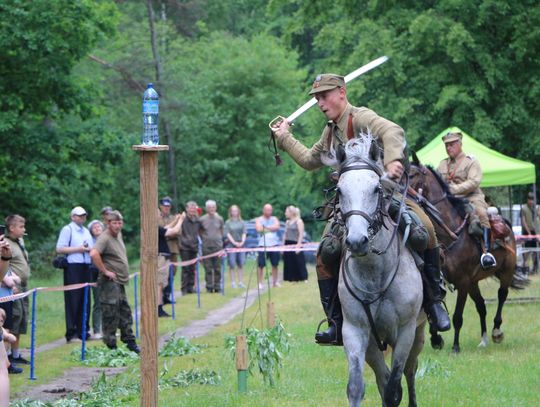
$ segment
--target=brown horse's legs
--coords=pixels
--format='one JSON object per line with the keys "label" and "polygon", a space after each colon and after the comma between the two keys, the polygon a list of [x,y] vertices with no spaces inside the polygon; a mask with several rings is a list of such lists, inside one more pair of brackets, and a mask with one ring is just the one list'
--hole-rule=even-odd
{"label": "brown horse's legs", "polygon": [[462,288],[458,288],[457,291],[458,292],[455,310],[452,319],[454,327],[454,343],[452,349],[454,353],[460,353],[459,338],[460,330],[462,326],[463,322],[463,314],[464,308],[467,298],[467,291]]}
{"label": "brown horse's legs", "polygon": [[502,321],[502,309],[507,298],[508,294],[508,287],[500,287],[498,291],[498,302],[497,311],[494,320],[494,327],[492,333],[492,338],[495,343],[500,343],[504,339],[504,335],[500,328]]}
{"label": "brown horse's legs", "polygon": [[486,314],[487,314],[486,310],[485,301],[481,293],[477,282],[476,282],[470,286],[469,294],[475,303],[476,308],[479,315],[481,328],[481,341],[479,346],[487,346],[487,337]]}

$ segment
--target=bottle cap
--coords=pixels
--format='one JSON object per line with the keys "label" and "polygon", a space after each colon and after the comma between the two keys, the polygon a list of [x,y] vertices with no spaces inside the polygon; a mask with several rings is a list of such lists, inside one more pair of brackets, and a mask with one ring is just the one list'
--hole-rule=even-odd
{"label": "bottle cap", "polygon": [[147,88],[153,88],[153,83],[148,83]]}

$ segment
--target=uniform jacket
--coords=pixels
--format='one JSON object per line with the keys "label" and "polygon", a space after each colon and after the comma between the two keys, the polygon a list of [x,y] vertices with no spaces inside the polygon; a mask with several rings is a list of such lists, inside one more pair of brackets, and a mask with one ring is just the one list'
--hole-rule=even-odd
{"label": "uniform jacket", "polygon": [[[166,237],[167,244],[169,249],[169,252],[175,254],[179,253],[179,235],[176,235],[172,236]],[[164,227],[174,221],[175,216],[171,214],[165,216],[161,214],[158,221],[159,226]]]}
{"label": "uniform jacket", "polygon": [[472,156],[467,155],[462,152],[455,159],[447,158],[441,161],[437,169],[444,179],[448,182],[450,191],[455,196],[468,198],[469,200],[484,199],[484,195],[479,186],[482,179],[482,171],[479,162]]}
{"label": "uniform jacket", "polygon": [[[396,160],[403,160],[406,143],[404,130],[396,124],[379,116],[373,111],[364,107],[356,107],[348,104],[337,122],[329,121],[322,133],[321,138],[311,148],[307,148],[289,133],[280,139],[280,147],[287,152],[303,169],[314,170],[326,165],[332,165],[335,161],[335,149],[340,142],[344,144],[348,141],[347,136],[349,132],[349,117],[352,113],[353,133],[357,137],[359,132],[370,133],[380,141],[384,150],[384,165]],[[333,135],[329,133],[333,130]]]}

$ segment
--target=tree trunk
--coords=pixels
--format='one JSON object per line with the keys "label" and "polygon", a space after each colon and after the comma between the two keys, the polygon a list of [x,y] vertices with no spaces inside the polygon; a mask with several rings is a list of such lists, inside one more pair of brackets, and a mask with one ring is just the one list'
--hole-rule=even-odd
{"label": "tree trunk", "polygon": [[[147,0],[148,15],[151,38],[151,44],[155,67],[156,75],[156,83],[160,86],[158,87],[162,103],[161,102],[162,107],[166,107],[167,105],[166,91],[164,82],[162,82],[163,76],[163,65],[162,60],[160,57],[157,43],[158,41],[157,34],[154,22],[155,18],[155,14],[153,9],[151,0]],[[170,130],[170,126],[167,118],[162,116],[161,121],[166,141],[169,147],[167,164],[169,181],[169,192],[173,199],[173,205],[178,211],[179,207],[179,198],[177,184],[175,158],[175,154],[174,141]],[[162,12],[162,18],[165,19],[165,14],[163,9]]]}

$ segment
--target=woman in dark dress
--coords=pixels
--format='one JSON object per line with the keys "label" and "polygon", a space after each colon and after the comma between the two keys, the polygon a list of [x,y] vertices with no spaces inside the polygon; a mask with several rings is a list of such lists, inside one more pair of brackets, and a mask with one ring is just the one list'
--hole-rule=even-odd
{"label": "woman in dark dress", "polygon": [[[284,280],[296,282],[299,281],[306,281],[308,277],[304,254],[302,251],[285,251],[283,255],[284,265]],[[304,224],[300,216],[300,212],[298,208],[291,205],[286,208],[285,215],[287,219],[284,236],[284,245],[301,245],[304,237]]]}

